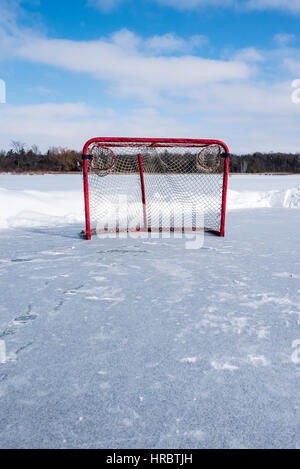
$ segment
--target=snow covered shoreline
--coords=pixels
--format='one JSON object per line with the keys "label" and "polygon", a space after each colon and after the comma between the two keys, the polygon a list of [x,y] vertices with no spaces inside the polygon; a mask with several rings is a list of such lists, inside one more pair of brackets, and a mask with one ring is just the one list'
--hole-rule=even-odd
{"label": "snow covered shoreline", "polygon": [[[84,222],[83,198],[82,189],[82,178],[80,174],[72,175],[24,175],[0,174],[0,204],[1,208],[0,219],[0,229],[31,226],[54,226]],[[261,208],[278,208],[293,209],[300,208],[300,175],[279,176],[251,175],[233,175],[229,179],[227,210],[239,210]]]}

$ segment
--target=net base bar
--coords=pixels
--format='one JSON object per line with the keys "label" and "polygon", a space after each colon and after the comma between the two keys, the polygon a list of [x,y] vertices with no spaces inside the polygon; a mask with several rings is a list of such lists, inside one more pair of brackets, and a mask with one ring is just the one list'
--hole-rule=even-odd
{"label": "net base bar", "polygon": [[[119,229],[120,228],[110,229],[97,229],[95,228],[91,229],[91,235],[100,235],[108,233],[137,233],[141,232],[150,233],[160,233],[171,232],[169,233],[178,232],[186,233],[191,232],[207,232],[221,237],[221,232],[219,231],[204,227],[188,228],[190,227],[173,227],[167,228],[163,227],[159,228],[154,227],[145,229],[144,228],[138,229],[123,228]],[[87,235],[86,230],[81,231],[81,236],[86,239]]]}

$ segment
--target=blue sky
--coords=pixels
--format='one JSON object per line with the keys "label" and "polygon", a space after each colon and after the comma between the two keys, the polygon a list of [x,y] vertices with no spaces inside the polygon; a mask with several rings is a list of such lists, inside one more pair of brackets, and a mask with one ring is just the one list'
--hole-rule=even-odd
{"label": "blue sky", "polygon": [[151,136],[217,138],[225,140],[234,152],[261,151],[299,151],[300,104],[292,103],[293,81],[300,78],[300,0],[79,0],[75,1],[41,0],[0,0],[0,79],[6,80],[7,102],[0,105],[0,147],[8,148],[11,140],[19,140],[30,145],[36,143],[44,150],[51,146],[81,147],[85,140],[93,136]]}

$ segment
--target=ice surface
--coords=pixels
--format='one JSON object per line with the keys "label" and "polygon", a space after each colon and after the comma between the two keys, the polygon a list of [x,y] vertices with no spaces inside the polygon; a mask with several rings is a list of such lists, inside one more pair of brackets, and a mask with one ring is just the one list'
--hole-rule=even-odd
{"label": "ice surface", "polygon": [[[284,202],[298,197],[299,178],[292,176],[260,177],[230,178],[230,190],[241,194],[235,200],[239,204],[244,192],[258,194],[254,207],[250,207],[248,196],[244,198],[246,210],[228,210],[226,235],[224,239],[206,234],[203,248],[196,251],[185,249],[185,239],[93,239],[88,243],[77,235],[82,228],[80,199],[81,179],[75,176],[27,176],[23,185],[23,176],[0,176],[2,221],[4,229],[0,231],[0,448],[300,448],[300,264],[299,247],[300,213],[296,205]],[[16,222],[23,212],[35,213],[35,225]],[[10,202],[14,208],[13,221],[7,222]],[[269,204],[257,209],[263,193]],[[272,193],[284,195],[272,205]],[[47,221],[49,215],[58,218]]]}

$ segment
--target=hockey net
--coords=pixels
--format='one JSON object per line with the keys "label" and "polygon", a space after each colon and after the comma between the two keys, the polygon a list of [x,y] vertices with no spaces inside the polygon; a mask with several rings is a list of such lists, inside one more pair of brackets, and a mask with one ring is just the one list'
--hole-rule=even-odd
{"label": "hockey net", "polygon": [[89,232],[154,231],[204,230],[224,235],[225,200],[228,166],[227,157],[227,148],[222,142],[197,140],[171,141],[152,139],[137,139],[130,141],[126,139],[94,139],[86,144],[84,152],[84,166],[87,228],[85,233],[89,239]]}

